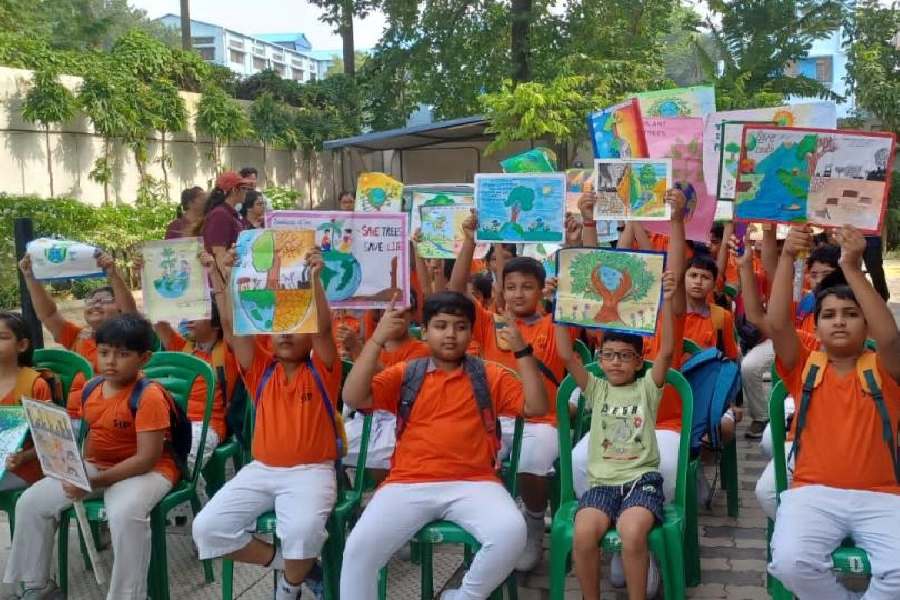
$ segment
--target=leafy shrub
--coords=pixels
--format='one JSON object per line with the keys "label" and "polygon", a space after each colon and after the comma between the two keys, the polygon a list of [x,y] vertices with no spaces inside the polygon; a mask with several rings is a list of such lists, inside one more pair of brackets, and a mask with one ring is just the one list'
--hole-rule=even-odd
{"label": "leafy shrub", "polygon": [[280,210],[297,208],[297,200],[303,196],[302,192],[287,187],[269,186],[262,192],[271,205],[270,208],[273,210]]}

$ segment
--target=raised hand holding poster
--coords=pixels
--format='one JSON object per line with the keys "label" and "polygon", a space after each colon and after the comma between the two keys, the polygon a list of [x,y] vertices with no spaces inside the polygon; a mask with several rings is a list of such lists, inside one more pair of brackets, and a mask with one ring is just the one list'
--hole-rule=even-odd
{"label": "raised hand holding poster", "polygon": [[661,295],[661,279],[665,263],[665,253],[589,248],[563,248],[557,252],[557,272],[558,280],[554,318],[555,322],[618,331],[646,336],[654,336]]}
{"label": "raised hand holding poster", "polygon": [[422,258],[433,259],[451,259],[457,256],[464,240],[462,229],[462,224],[470,214],[471,208],[466,206],[452,205],[448,206],[420,206],[421,220],[421,232],[424,240],[418,245],[417,251]]}
{"label": "raised hand holding poster", "polygon": [[[582,218],[578,203],[583,193],[593,190],[594,180],[594,169],[575,168],[566,170],[567,185],[566,196],[566,213],[574,215],[580,223]],[[618,239],[618,221],[602,220],[596,221],[597,239],[599,243],[607,243]]]}
{"label": "raised hand holding poster", "polygon": [[647,156],[642,120],[638,103],[635,98],[622,103],[590,113],[587,118],[589,134],[592,142],[595,158],[635,158]]}
{"label": "raised hand holding poster", "polygon": [[647,118],[674,118],[697,117],[702,118],[716,110],[715,99],[715,89],[711,86],[697,86],[689,87],[650,91],[636,94],[642,117]]}
{"label": "raised hand holding poster", "polygon": [[383,173],[373,172],[365,172],[360,174],[357,183],[356,199],[354,210],[360,212],[401,212],[403,208],[403,183]]}
{"label": "raised hand holding poster", "polygon": [[100,250],[93,246],[75,241],[46,238],[39,238],[27,243],[26,252],[30,256],[34,278],[40,281],[46,281],[91,278],[104,276],[104,272],[97,264],[97,260]]}
{"label": "raised hand holding poster", "polygon": [[867,233],[879,233],[887,202],[895,139],[893,133],[793,128],[777,128],[760,125],[745,126],[735,204],[735,217],[742,220],[790,223],[808,223],[825,226],[852,225]]}
{"label": "raised hand holding poster", "polygon": [[670,220],[671,209],[665,201],[665,194],[672,184],[672,159],[596,159],[594,188],[596,191],[595,220]]}
{"label": "raised hand holding poster", "polygon": [[28,424],[22,406],[0,406],[0,481],[6,472],[6,462],[8,457],[20,450],[28,432]]}
{"label": "raised hand holding poster", "polygon": [[539,242],[562,243],[564,239],[564,228],[566,193],[566,177],[564,173],[536,174],[475,174],[475,200],[478,223],[475,240],[483,242]]}
{"label": "raised hand holding poster", "polygon": [[269,229],[241,231],[236,244],[237,257],[232,272],[230,284],[235,335],[290,333],[313,333],[317,331],[316,309],[311,271],[306,264],[306,255],[314,246],[314,233],[310,231],[277,231]]}
{"label": "raised hand holding poster", "polygon": [[202,239],[194,237],[159,241],[144,242],[142,249],[143,260],[142,281],[144,311],[152,322],[166,322],[175,325],[183,321],[210,319],[212,306],[207,276],[199,260],[198,255],[202,248]]}
{"label": "raised hand holding poster", "polygon": [[302,229],[314,233],[316,246],[321,249],[325,266],[322,273],[322,282],[331,308],[352,309],[383,309],[388,307],[395,293],[400,294],[397,306],[408,306],[410,285],[409,265],[408,216],[404,213],[365,214],[346,212],[320,211],[274,211],[267,214],[267,226],[274,230],[289,229]]}

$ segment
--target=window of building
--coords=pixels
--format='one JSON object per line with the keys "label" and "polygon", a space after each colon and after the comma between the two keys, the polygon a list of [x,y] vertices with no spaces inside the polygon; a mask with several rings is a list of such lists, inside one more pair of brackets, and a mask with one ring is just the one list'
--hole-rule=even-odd
{"label": "window of building", "polygon": [[294,81],[303,82],[304,80],[304,75],[303,71],[297,68],[294,68],[292,73],[292,77]]}
{"label": "window of building", "polygon": [[821,83],[830,85],[833,81],[833,75],[832,71],[833,61],[832,57],[820,57],[815,60],[815,79]]}
{"label": "window of building", "polygon": [[259,70],[265,70],[267,67],[267,61],[263,58],[258,57],[254,56],[253,61],[253,65],[254,69]]}
{"label": "window of building", "polygon": [[284,64],[273,62],[272,65],[273,70],[280,76],[284,76],[285,72],[285,68]]}
{"label": "window of building", "polygon": [[292,67],[296,69],[302,69],[304,66],[301,60],[295,60],[293,61],[292,62]]}
{"label": "window of building", "polygon": [[235,38],[231,38],[229,45],[233,48],[239,49],[243,49],[244,48],[244,44],[243,40]]}
{"label": "window of building", "polygon": [[215,48],[195,48],[195,51],[199,53],[204,60],[209,61],[213,61],[215,58]]}
{"label": "window of building", "polygon": [[207,45],[214,44],[214,37],[191,37],[192,45]]}
{"label": "window of building", "polygon": [[244,64],[245,58],[245,53],[232,49],[229,51],[229,55],[231,62],[240,64]]}
{"label": "window of building", "polygon": [[317,77],[317,76],[315,72],[310,72],[309,77],[309,81],[316,81]]}

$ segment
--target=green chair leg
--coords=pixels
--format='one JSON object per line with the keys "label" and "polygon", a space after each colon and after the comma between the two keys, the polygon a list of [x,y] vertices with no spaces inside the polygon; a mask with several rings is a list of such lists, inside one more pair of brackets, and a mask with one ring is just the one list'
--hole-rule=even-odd
{"label": "green chair leg", "polygon": [[222,558],[222,600],[233,600],[233,579],[234,563],[231,559]]}
{"label": "green chair leg", "polygon": [[701,583],[701,574],[699,550],[699,534],[697,488],[696,482],[700,465],[699,460],[694,460],[689,463],[686,494],[684,546],[684,575],[686,586],[695,587]]}
{"label": "green chair leg", "polygon": [[381,569],[379,573],[378,586],[378,596],[379,600],[386,600],[387,596],[388,576],[388,567],[386,566]]}
{"label": "green chair leg", "polygon": [[729,517],[738,518],[740,505],[739,498],[739,481],[737,459],[736,439],[732,442],[724,447],[721,458],[720,467],[722,475],[722,484],[726,491],[727,495],[727,510]]}
{"label": "green chair leg", "polygon": [[58,586],[63,596],[67,598],[68,586],[68,547],[70,518],[69,511],[63,510],[60,516],[58,536],[57,535],[58,547],[57,551],[58,555]]}
{"label": "green chair leg", "polygon": [[[213,569],[212,560],[202,560],[202,565],[204,573],[204,579],[207,584],[213,583],[215,581]],[[202,506],[201,506],[198,498],[193,497],[190,502],[193,515],[195,519],[201,510]]]}
{"label": "green chair leg", "polygon": [[431,544],[419,544],[420,548],[421,600],[433,600],[434,595],[433,578],[433,548]]}
{"label": "green chair leg", "polygon": [[562,600],[565,593],[565,583],[569,559],[572,550],[574,528],[562,522],[558,519],[554,519],[551,531],[550,574],[550,600]]}

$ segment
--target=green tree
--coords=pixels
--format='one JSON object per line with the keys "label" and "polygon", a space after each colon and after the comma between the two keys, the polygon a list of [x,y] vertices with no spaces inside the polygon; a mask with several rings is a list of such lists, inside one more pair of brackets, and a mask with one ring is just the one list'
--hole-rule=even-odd
{"label": "green tree", "polygon": [[[604,255],[602,263],[595,254],[583,253],[573,259],[570,267],[573,284],[573,289],[584,290],[584,294],[589,298],[602,301],[601,308],[593,319],[600,323],[624,323],[619,313],[619,304],[626,299],[641,300],[646,297],[654,283],[654,278],[642,260],[636,256],[624,253],[611,253]],[[619,281],[612,290],[604,281],[602,269],[618,272],[613,276]]]}
{"label": "green tree", "polygon": [[363,19],[379,4],[378,0],[311,0],[311,3],[322,9],[321,21],[332,26],[335,32],[342,37],[344,74],[352,78],[355,77],[356,72],[353,17]]}
{"label": "green tree", "polygon": [[[330,77],[339,74],[345,74],[345,68],[342,56],[334,56],[332,62],[326,72],[326,77]],[[354,58],[355,70],[357,71],[362,68],[369,56],[366,52],[355,50],[354,53]]]}
{"label": "green tree", "polygon": [[657,180],[656,172],[653,166],[649,164],[645,164],[640,170],[639,174],[639,178],[642,188],[647,189],[652,189],[655,184],[656,184]]}
{"label": "green tree", "polygon": [[77,107],[77,103],[74,94],[59,82],[58,75],[55,71],[48,69],[34,72],[33,85],[27,93],[24,101],[22,113],[23,118],[32,123],[38,123],[44,128],[47,159],[47,167],[51,199],[55,196],[54,188],[53,161],[50,139],[50,128],[52,124],[65,122],[73,117]]}
{"label": "green tree", "polygon": [[880,121],[885,129],[900,134],[900,59],[900,46],[897,42],[900,29],[900,7],[896,1],[889,6],[883,6],[876,0],[860,0],[845,22],[847,60],[847,83],[855,97],[858,108],[869,112]]}
{"label": "green tree", "polygon": [[270,181],[267,168],[268,149],[278,140],[280,135],[292,124],[291,115],[286,104],[275,99],[271,93],[264,93],[256,98],[250,106],[249,119],[256,138],[263,144],[263,170],[266,183]]}
{"label": "green tree", "polygon": [[531,210],[534,204],[535,196],[534,192],[531,188],[520,186],[512,189],[504,202],[505,206],[511,209],[511,213],[510,222],[515,226],[517,222],[519,214],[522,210],[527,211]]}
{"label": "green tree", "polygon": [[240,105],[220,88],[213,86],[209,86],[205,89],[200,101],[197,106],[196,125],[199,131],[210,136],[212,143],[211,157],[217,170],[222,166],[221,155],[222,145],[228,142],[248,137],[250,133],[250,127],[246,114]]}

